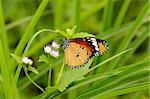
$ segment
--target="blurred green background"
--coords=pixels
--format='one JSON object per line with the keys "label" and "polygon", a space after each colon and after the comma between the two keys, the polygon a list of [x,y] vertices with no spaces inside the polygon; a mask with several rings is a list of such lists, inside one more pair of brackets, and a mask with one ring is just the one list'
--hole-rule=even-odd
{"label": "blurred green background", "polygon": [[[108,52],[104,55],[93,59],[92,67],[120,52],[125,51],[123,50],[130,48],[134,48],[128,54],[123,55],[116,59],[105,64],[100,67],[89,73],[86,77],[98,74],[105,73],[111,70],[114,70],[121,67],[139,62],[146,58],[150,56],[149,49],[149,33],[150,12],[149,8],[150,4],[150,0],[49,0],[43,12],[37,22],[33,26],[26,37],[30,38],[36,32],[42,29],[50,29],[54,30],[59,29],[65,31],[66,28],[71,28],[77,24],[76,32],[80,32],[82,31],[94,34],[97,38],[106,40],[108,43],[110,48]],[[5,28],[6,33],[8,39],[5,39],[8,45],[9,49],[9,53],[14,53],[20,41],[23,36],[27,31],[29,27],[29,24],[34,16],[42,1],[47,1],[45,0],[0,0],[2,9],[1,10],[2,13],[0,23],[3,24],[2,19],[2,15],[5,23],[5,27],[4,29],[1,24],[0,31],[1,34]],[[39,57],[43,52],[43,45],[48,44],[51,40],[55,40],[61,43],[63,38],[60,34],[57,38],[54,34],[42,34],[37,37],[33,43],[30,49],[27,53],[27,56],[30,56],[35,61],[35,65],[40,74],[39,76],[32,73],[29,73],[32,78],[41,86],[44,88],[47,86],[47,75],[48,67],[42,64],[37,62]],[[17,97],[23,99],[36,98],[40,98],[41,91],[32,84],[27,78],[22,70],[20,74],[17,86],[19,90],[17,92]],[[106,97],[107,93],[104,97],[99,96],[99,93],[96,93],[88,97],[88,95],[83,98],[85,99],[109,99],[107,98],[116,99],[148,99],[148,87],[141,90],[137,90],[125,93],[115,94],[117,95]],[[53,98],[62,99],[73,99],[78,96],[81,99],[83,99],[81,92],[82,93],[87,92],[90,88],[95,88],[95,85],[99,85],[98,81],[81,87],[67,93],[61,96],[59,92],[56,95],[55,93]],[[3,77],[0,73],[0,99],[5,99],[4,93],[5,86],[2,87]],[[58,66],[61,66],[63,57],[60,57],[59,61],[55,61],[55,64],[57,64],[57,68],[61,68]],[[9,67],[14,71],[8,70],[10,75],[14,75],[16,67]],[[148,81],[148,73],[146,73],[144,77],[145,79],[139,82]],[[24,47],[21,52],[16,54],[21,57]],[[61,55],[63,55],[63,51],[61,51]],[[71,84],[72,87],[75,84]],[[26,43],[23,44],[26,45]],[[2,68],[1,71],[2,74]]]}

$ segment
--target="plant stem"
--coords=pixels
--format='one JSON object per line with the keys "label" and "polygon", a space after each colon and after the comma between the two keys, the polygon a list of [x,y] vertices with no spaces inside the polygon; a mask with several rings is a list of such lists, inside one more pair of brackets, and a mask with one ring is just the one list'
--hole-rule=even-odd
{"label": "plant stem", "polygon": [[51,58],[49,54],[48,57],[49,61],[50,59],[49,64],[49,69],[48,80],[48,84],[46,85],[50,86],[51,84],[51,74],[52,70],[51,66],[53,65],[52,56]]}
{"label": "plant stem", "polygon": [[38,88],[44,93],[44,89],[42,88],[36,83],[31,79],[27,72],[28,71],[24,69],[24,71],[28,79]]}
{"label": "plant stem", "polygon": [[40,33],[45,32],[55,32],[53,30],[47,29],[43,29],[39,31],[34,34],[27,45],[27,47],[26,47],[24,52],[23,55],[24,56],[26,56],[27,52],[28,52],[31,45],[33,41]]}
{"label": "plant stem", "polygon": [[48,80],[48,86],[51,86],[51,72],[52,70],[50,66],[49,65],[49,69]]}
{"label": "plant stem", "polygon": [[[23,54],[23,57],[27,55],[26,54],[28,51],[33,41],[40,33],[45,32],[53,32],[53,31],[48,29],[45,29],[41,30],[34,34],[33,37],[32,37],[27,45],[27,48],[26,46],[25,50]],[[11,85],[12,89],[16,89],[14,88],[16,87],[19,76],[20,72],[22,68],[22,67],[19,63],[19,65],[15,74],[15,76],[13,80],[12,87]]]}
{"label": "plant stem", "polygon": [[64,67],[64,61],[61,67],[60,72],[56,81],[56,86],[57,86],[59,82],[62,75],[62,74]]}
{"label": "plant stem", "polygon": [[19,64],[17,70],[15,74],[15,76],[13,80],[11,88],[13,89],[11,90],[15,90],[17,84],[18,78],[19,80],[19,75],[22,68],[21,64]]}

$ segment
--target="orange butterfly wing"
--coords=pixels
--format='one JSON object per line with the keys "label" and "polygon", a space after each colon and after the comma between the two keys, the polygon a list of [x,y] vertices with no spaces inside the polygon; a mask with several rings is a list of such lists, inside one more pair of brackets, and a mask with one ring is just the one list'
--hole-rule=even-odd
{"label": "orange butterfly wing", "polygon": [[84,44],[84,46],[75,42],[70,42],[68,46],[69,47],[67,47],[64,49],[65,63],[66,64],[71,67],[74,68],[79,67],[85,64],[86,64],[86,63],[88,60],[91,54],[90,48],[89,50]]}

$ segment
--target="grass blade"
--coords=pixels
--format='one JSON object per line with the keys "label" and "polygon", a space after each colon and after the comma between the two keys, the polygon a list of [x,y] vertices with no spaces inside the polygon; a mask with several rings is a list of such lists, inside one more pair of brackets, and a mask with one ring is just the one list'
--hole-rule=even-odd
{"label": "grass blade", "polygon": [[89,72],[93,70],[106,63],[110,61],[123,54],[131,50],[132,49],[128,49],[124,51],[113,56],[114,57],[109,58],[97,65],[90,69]]}
{"label": "grass blade", "polygon": [[133,47],[133,49],[128,53],[122,56],[124,57],[124,58],[121,63],[117,64],[120,66],[121,66],[132,56],[135,51],[142,43],[148,36],[148,29],[147,27],[145,31],[140,34],[142,35],[138,35],[140,36],[133,42],[129,45],[129,47]]}
{"label": "grass blade", "polygon": [[110,93],[107,93],[107,95],[104,95],[100,96],[101,98],[104,97],[102,98],[116,96],[126,94],[137,91],[139,91],[147,89],[150,85],[150,83],[144,83],[146,82],[138,84],[135,86],[136,85],[132,86],[131,86],[127,88],[123,88],[119,90],[116,90]]}
{"label": "grass blade", "polygon": [[54,16],[54,26],[57,30],[58,27],[59,29],[62,24],[62,22],[63,14],[62,16],[63,12],[64,6],[63,8],[64,4],[64,0],[56,0],[55,3]]}
{"label": "grass blade", "polygon": [[113,0],[105,0],[106,4],[104,11],[103,18],[103,27],[102,31],[105,31],[111,27],[112,23],[113,10],[113,6],[114,2]]}
{"label": "grass blade", "polygon": [[[8,64],[9,63],[9,57],[10,59],[9,54],[9,47],[8,38],[5,25],[5,20],[4,19],[2,5],[2,1],[0,1],[0,39],[2,42],[4,50],[3,50],[5,54],[4,53],[5,57],[6,60]],[[10,65],[8,65],[8,66],[9,66]]]}
{"label": "grass blade", "polygon": [[74,0],[74,25],[77,25],[77,29],[75,30],[79,31],[80,29],[80,0]]}
{"label": "grass blade", "polygon": [[[136,30],[138,29],[146,15],[148,11],[148,3],[146,3],[143,8],[140,12],[137,18],[132,27],[129,31],[128,33],[123,40],[120,45],[116,52],[118,52],[122,51],[127,48],[134,35]],[[110,70],[115,68],[115,66],[120,62],[118,61],[122,58],[120,56],[118,59],[117,57],[114,61],[110,62],[109,68]]]}
{"label": "grass blade", "polygon": [[115,76],[110,77],[107,79],[98,84],[96,84],[98,85],[92,88],[90,88],[90,90],[82,93],[76,98],[81,98],[90,97],[102,92],[102,90],[104,90],[108,88],[106,87],[112,86],[114,84],[121,82],[121,81],[126,79],[130,76],[134,75],[139,74],[139,70],[142,70],[140,69],[145,68],[149,66],[149,60],[147,60],[149,59],[145,60],[139,63],[135,64],[132,64],[135,66],[130,68],[129,69],[122,72]]}
{"label": "grass blade", "polygon": [[3,81],[2,83],[4,87],[5,85],[4,89],[6,98],[9,99],[11,99],[13,96],[13,91],[11,89],[10,84],[11,86],[10,82],[10,78],[8,68],[8,66],[5,55],[3,54],[5,53],[4,50],[3,45],[1,41],[1,38],[0,41],[0,56],[1,54],[0,61],[1,73]]}
{"label": "grass blade", "polygon": [[124,1],[123,5],[122,5],[118,15],[114,24],[114,27],[119,27],[121,24],[124,18],[129,5],[131,1],[132,0],[124,0]]}

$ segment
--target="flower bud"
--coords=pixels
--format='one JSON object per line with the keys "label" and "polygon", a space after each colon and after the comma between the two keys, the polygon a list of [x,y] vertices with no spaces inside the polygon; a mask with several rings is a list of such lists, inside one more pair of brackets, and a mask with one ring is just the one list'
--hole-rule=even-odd
{"label": "flower bud", "polygon": [[27,57],[24,57],[23,56],[22,61],[24,64],[28,64],[32,65],[33,63],[33,61]]}
{"label": "flower bud", "polygon": [[54,40],[52,43],[52,47],[56,49],[58,49],[60,46],[61,45],[57,44]]}
{"label": "flower bud", "polygon": [[52,48],[51,47],[46,45],[44,48],[44,52],[46,53],[50,53],[52,50]]}
{"label": "flower bud", "polygon": [[50,53],[50,55],[54,57],[58,57],[59,56],[59,52],[58,51],[52,50]]}

